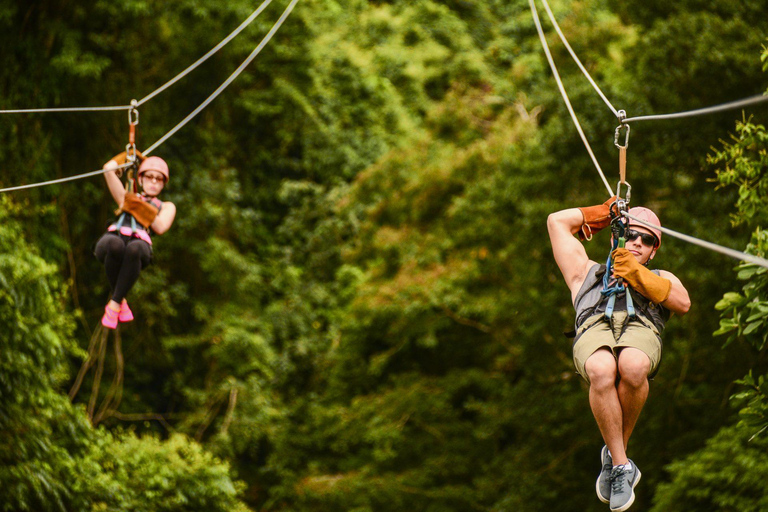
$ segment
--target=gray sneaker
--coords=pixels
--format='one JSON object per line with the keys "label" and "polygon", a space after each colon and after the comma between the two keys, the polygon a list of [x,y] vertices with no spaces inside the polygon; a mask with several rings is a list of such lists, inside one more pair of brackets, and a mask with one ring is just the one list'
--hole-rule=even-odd
{"label": "gray sneaker", "polygon": [[639,469],[632,461],[632,469],[626,469],[625,466],[618,466],[612,470],[610,477],[611,486],[610,505],[611,512],[623,512],[630,508],[635,498],[634,489],[641,477],[641,473]]}
{"label": "gray sneaker", "polygon": [[612,458],[607,446],[602,447],[601,455],[602,469],[596,483],[596,493],[601,502],[606,503],[610,503],[611,489],[610,477],[613,467],[612,462]]}

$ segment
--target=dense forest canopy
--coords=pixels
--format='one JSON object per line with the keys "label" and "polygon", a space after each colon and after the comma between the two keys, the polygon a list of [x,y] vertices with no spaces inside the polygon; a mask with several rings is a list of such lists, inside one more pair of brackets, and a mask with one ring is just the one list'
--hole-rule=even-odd
{"label": "dense forest canopy", "polygon": [[[114,206],[101,176],[0,195],[0,507],[8,511],[100,510],[121,511],[469,511],[604,510],[593,494],[601,439],[589,409],[585,383],[574,373],[569,339],[574,312],[546,238],[546,215],[559,209],[601,203],[607,194],[573,126],[542,52],[527,1],[301,0],[274,38],[241,76],[202,113],[155,151],[172,169],[165,197],[179,207],[174,228],[154,241],[154,261],[128,296],[137,320],[119,330],[124,360],[120,365],[109,346],[99,392],[89,371],[73,401],[69,398],[110,290],[92,246],[113,216]],[[694,306],[686,317],[672,319],[665,334],[663,363],[629,448],[644,469],[636,509],[671,510],[684,500],[687,510],[765,510],[768,505],[766,342],[768,335],[768,282],[763,270],[666,237],[654,264],[673,271],[688,287]],[[43,0],[31,3],[0,1],[0,109],[124,105],[153,91],[217,44],[259,5],[241,0]],[[612,103],[632,116],[690,110],[766,92],[768,1],[624,2],[556,0],[552,7],[568,40]],[[633,204],[653,207],[664,225],[723,245],[767,254],[768,146],[764,106],[688,119],[633,124],[627,164]],[[126,146],[128,132],[126,113],[112,112],[0,115],[0,188],[75,175],[96,169]],[[192,74],[140,107],[139,150],[155,142],[212,93],[257,45],[289,3],[274,0],[251,26]],[[583,77],[545,19],[550,45],[577,114],[611,183],[618,179],[614,116]],[[119,400],[96,421],[89,421],[89,401],[103,403],[119,365],[124,371]],[[607,234],[586,245],[590,258],[603,261],[609,248]]]}

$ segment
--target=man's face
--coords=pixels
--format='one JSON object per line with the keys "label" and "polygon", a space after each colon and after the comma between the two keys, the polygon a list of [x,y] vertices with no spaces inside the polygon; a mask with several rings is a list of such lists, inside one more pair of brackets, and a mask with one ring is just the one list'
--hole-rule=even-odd
{"label": "man's face", "polygon": [[[636,236],[631,240],[629,236],[624,247],[633,254],[639,263],[645,264],[655,256],[656,250],[652,242],[649,246],[648,243],[647,237]],[[633,231],[644,235],[648,234],[655,238],[655,235],[647,228],[643,226],[631,226],[627,231],[631,233]],[[647,238],[644,242],[643,238]]]}

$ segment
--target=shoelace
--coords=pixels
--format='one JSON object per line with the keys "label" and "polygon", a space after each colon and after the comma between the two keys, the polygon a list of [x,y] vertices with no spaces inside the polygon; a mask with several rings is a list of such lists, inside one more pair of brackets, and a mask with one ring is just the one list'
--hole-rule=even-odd
{"label": "shoelace", "polygon": [[625,477],[629,472],[623,465],[617,467],[612,471],[610,476],[612,492],[615,494],[624,492],[624,487]]}

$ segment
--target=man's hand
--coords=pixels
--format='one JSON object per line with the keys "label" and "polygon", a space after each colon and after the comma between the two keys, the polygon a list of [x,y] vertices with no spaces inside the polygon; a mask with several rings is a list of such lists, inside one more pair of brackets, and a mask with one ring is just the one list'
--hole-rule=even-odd
{"label": "man's hand", "polygon": [[613,196],[601,205],[579,208],[583,215],[583,224],[577,234],[580,240],[591,239],[592,235],[607,227],[611,221],[610,208],[612,204],[617,198]]}
{"label": "man's hand", "polygon": [[656,304],[660,304],[665,301],[669,297],[672,285],[671,281],[657,275],[639,263],[632,253],[624,248],[618,248],[612,252],[613,262],[613,271],[615,276],[622,278],[634,289],[642,295]]}

